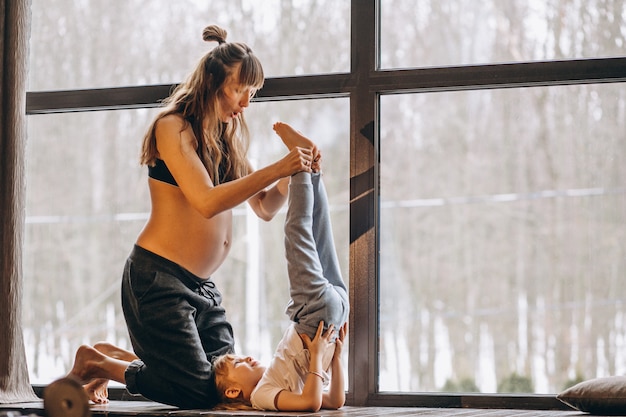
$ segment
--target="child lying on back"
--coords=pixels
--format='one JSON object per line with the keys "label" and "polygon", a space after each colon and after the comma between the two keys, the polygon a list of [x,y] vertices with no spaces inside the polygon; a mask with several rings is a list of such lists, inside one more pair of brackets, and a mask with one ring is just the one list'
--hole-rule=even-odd
{"label": "child lying on back", "polygon": [[285,224],[285,246],[291,299],[286,310],[292,322],[279,343],[270,366],[266,368],[250,357],[227,355],[219,357],[215,362],[215,383],[225,405],[271,410],[292,411],[317,411],[321,408],[334,409],[342,407],[345,402],[344,376],[341,361],[343,343],[348,330],[347,322],[349,310],[348,294],[340,272],[333,239],[326,191],[319,170],[319,152],[313,143],[286,124],[278,122],[273,127],[290,150],[295,146],[312,149],[314,157],[312,164],[313,172],[301,172],[292,176],[289,187],[288,208]]}

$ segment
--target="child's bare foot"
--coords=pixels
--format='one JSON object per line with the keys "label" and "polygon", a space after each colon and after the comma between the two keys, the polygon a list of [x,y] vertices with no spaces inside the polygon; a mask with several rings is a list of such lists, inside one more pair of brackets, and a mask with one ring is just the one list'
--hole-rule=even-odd
{"label": "child's bare foot", "polygon": [[125,350],[107,342],[97,342],[93,347],[98,351],[108,356],[116,359],[120,359],[129,362],[139,358],[132,352]]}
{"label": "child's bare foot", "polygon": [[274,131],[277,133],[289,150],[291,150],[295,147],[305,148],[311,150],[313,159],[311,164],[312,172],[319,172],[321,169],[321,154],[315,143],[306,137],[304,135],[287,124],[282,122],[276,122],[273,126]]}
{"label": "child's bare foot", "polygon": [[316,145],[310,140],[287,124],[282,122],[276,122],[273,126],[274,131],[280,136],[283,142],[287,147],[290,150],[297,146],[303,148],[315,150],[317,149]]}
{"label": "child's bare foot", "polygon": [[109,380],[104,378],[97,378],[99,379],[94,379],[90,382],[82,386],[83,387],[90,400],[97,404],[105,404],[109,402],[108,397],[108,386]]}

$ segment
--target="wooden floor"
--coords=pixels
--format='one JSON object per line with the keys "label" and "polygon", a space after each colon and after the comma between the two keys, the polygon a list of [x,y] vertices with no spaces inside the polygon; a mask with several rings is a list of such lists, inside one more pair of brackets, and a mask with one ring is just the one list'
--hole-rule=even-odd
{"label": "wooden floor", "polygon": [[[125,401],[115,400],[105,405],[90,405],[92,417],[133,417],[137,416],[146,417],[200,417],[223,416],[274,416],[291,417],[300,416],[315,417],[319,416],[340,417],[398,417],[417,416],[440,417],[446,416],[469,417],[510,417],[514,416],[527,417],[582,417],[590,415],[574,410],[570,411],[495,409],[442,408],[433,408],[381,407],[351,407],[347,406],[339,410],[328,411],[324,410],[317,413],[269,412],[261,411],[228,411],[206,410],[183,410],[157,403],[146,401]],[[45,416],[43,401],[38,402],[15,404],[0,404],[0,417],[39,416]],[[68,415],[67,417],[83,417],[79,415]]]}

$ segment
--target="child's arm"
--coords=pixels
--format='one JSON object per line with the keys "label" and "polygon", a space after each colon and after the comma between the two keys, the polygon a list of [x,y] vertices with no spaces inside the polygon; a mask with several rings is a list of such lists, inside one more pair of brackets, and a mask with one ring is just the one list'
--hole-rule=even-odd
{"label": "child's arm", "polygon": [[341,357],[344,339],[348,331],[348,324],[347,322],[339,329],[339,336],[336,341],[335,350],[331,365],[331,378],[329,391],[322,394],[322,408],[327,409],[337,409],[342,407],[345,403],[345,382],[343,370],[341,363]]}
{"label": "child's arm", "polygon": [[333,330],[332,324],[327,331],[322,334],[323,326],[324,322],[320,322],[314,339],[311,341],[308,335],[300,335],[306,348],[309,349],[310,355],[309,373],[306,378],[302,392],[298,393],[283,390],[277,396],[275,400],[276,408],[281,411],[311,411],[315,412],[319,411],[322,406],[323,383],[322,364],[322,359],[323,353],[330,342]]}

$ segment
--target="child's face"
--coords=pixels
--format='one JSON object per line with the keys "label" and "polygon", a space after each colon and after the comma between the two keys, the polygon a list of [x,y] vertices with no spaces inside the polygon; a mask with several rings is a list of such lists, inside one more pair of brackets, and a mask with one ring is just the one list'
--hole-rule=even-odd
{"label": "child's face", "polygon": [[235,356],[230,362],[228,366],[228,374],[229,378],[241,385],[242,390],[244,394],[244,398],[248,399],[251,393],[265,372],[266,367],[262,365],[251,357],[247,357]]}

